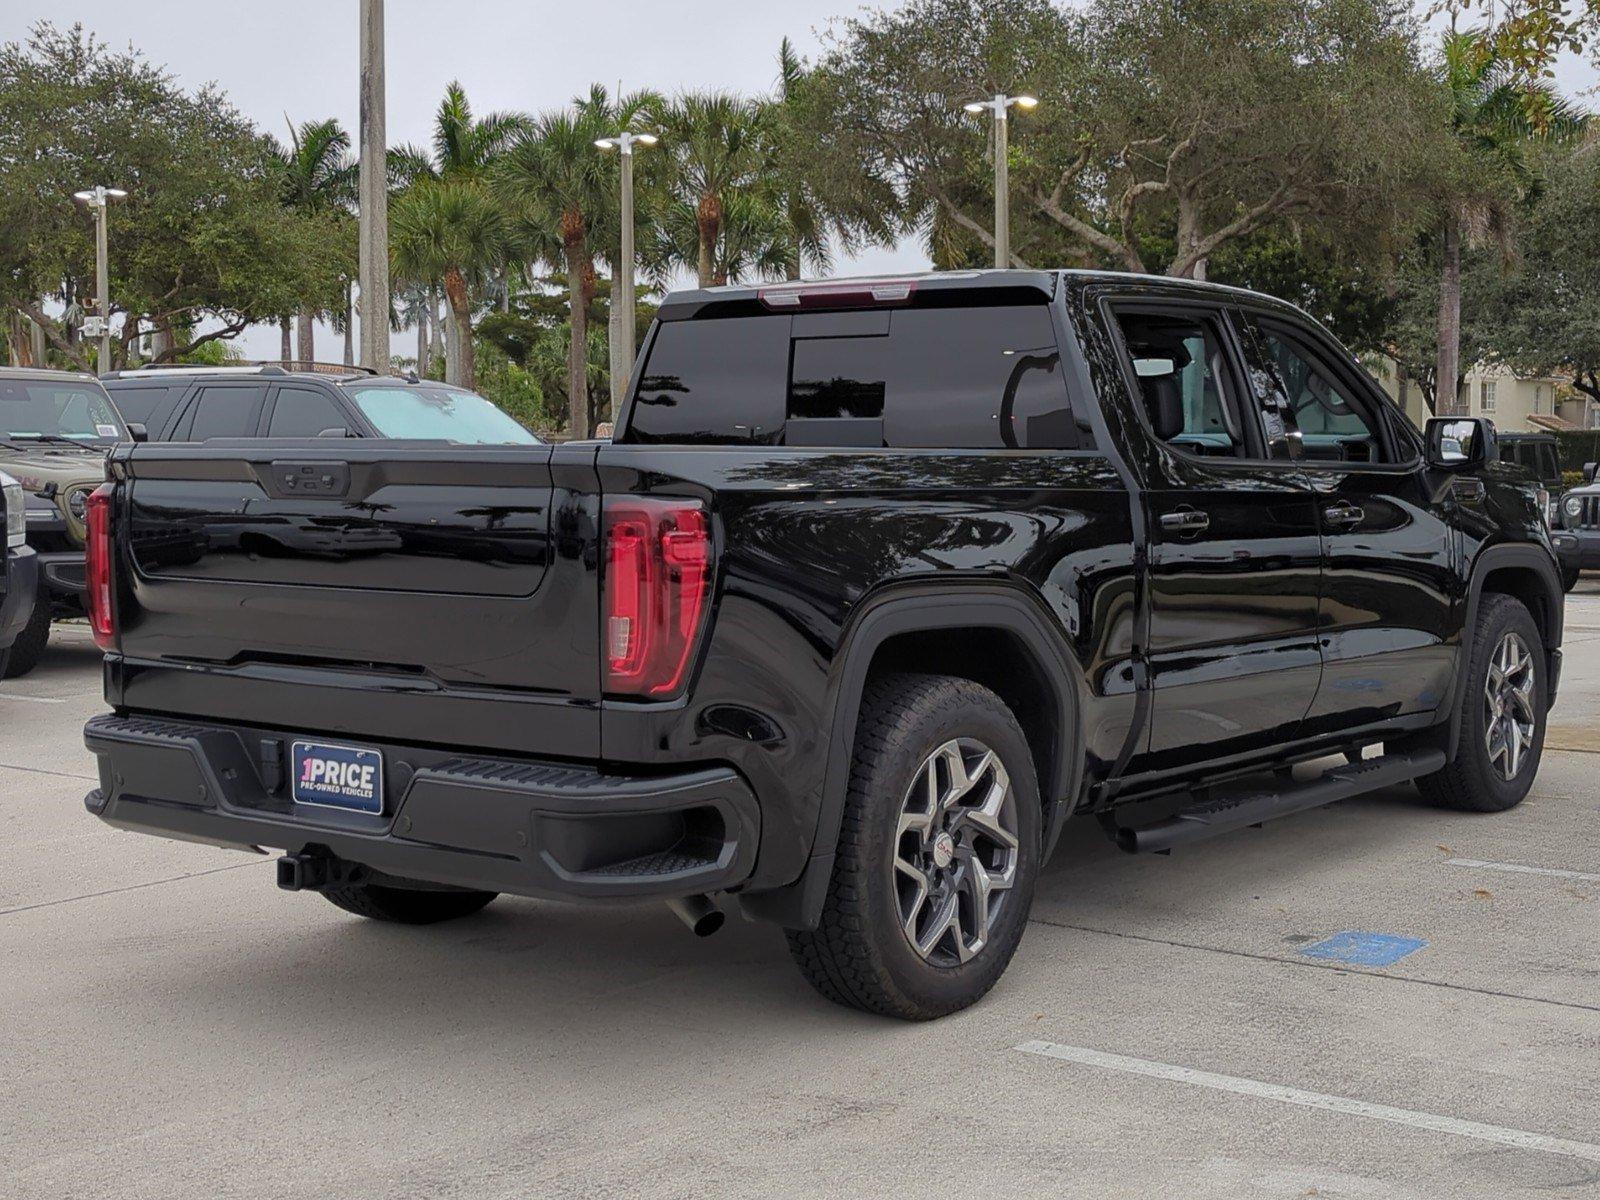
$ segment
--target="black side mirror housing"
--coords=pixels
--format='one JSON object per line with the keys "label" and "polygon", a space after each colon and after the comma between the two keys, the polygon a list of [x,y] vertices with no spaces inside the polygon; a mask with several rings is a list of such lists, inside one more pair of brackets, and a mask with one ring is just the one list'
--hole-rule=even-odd
{"label": "black side mirror housing", "polygon": [[1582,476],[1586,484],[1592,484],[1595,480],[1597,469],[1600,465],[1595,462],[1586,462],[1582,468]]}
{"label": "black side mirror housing", "polygon": [[148,430],[145,424],[136,422],[131,422],[127,424],[127,430],[132,441],[136,443],[143,443],[149,440]]}
{"label": "black side mirror housing", "polygon": [[1426,424],[1427,461],[1431,467],[1448,470],[1468,470],[1480,468],[1495,460],[1497,453],[1495,425],[1486,418],[1447,417],[1429,419]]}

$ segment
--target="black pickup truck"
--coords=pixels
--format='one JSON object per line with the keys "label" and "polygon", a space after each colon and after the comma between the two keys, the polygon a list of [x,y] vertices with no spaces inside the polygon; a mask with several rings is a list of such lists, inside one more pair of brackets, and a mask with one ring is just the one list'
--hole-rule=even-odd
{"label": "black pickup truck", "polygon": [[1023,934],[1038,875],[1068,816],[1091,813],[1126,851],[1153,852],[1407,780],[1445,806],[1495,812],[1518,804],[1534,779],[1561,663],[1562,594],[1548,531],[1526,474],[1498,463],[1487,421],[1439,421],[1421,435],[1319,325],[1285,303],[1217,286],[1101,273],[1015,271],[676,292],[645,342],[614,442],[511,447],[313,440],[120,446],[90,507],[92,624],[106,649],[106,713],[86,726],[101,778],[86,806],[112,825],[178,838],[282,850],[277,881],[371,918],[420,923],[472,914],[500,893],[585,901],[664,899],[703,933],[730,907],[783,927],[801,970],[830,999],[903,1018],[931,1018],[974,1002],[999,978]]}

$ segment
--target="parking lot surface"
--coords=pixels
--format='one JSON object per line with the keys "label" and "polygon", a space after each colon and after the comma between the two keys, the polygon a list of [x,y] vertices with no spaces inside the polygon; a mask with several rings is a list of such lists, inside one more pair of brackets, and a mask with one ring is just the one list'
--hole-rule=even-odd
{"label": "parking lot surface", "polygon": [[793,970],[777,930],[735,921],[713,939],[698,942],[662,907],[585,910],[506,897],[465,922],[419,929],[380,926],[274,887],[272,859],[114,832],[85,814],[80,799],[95,781],[79,728],[100,706],[97,655],[84,630],[66,630],[35,674],[0,686],[0,1195],[11,1198],[352,1196],[435,1197],[989,1196],[1410,1197],[1600,1196],[1600,588],[1589,579],[1568,600],[1566,673],[1540,776],[1527,802],[1509,815],[1473,816],[1428,809],[1409,788],[1336,805],[1161,857],[1123,857],[1090,822],[1071,827],[1041,886],[1030,930],[1002,983],[977,1007],[931,1025],[904,1025],[837,1009],[818,998]]}

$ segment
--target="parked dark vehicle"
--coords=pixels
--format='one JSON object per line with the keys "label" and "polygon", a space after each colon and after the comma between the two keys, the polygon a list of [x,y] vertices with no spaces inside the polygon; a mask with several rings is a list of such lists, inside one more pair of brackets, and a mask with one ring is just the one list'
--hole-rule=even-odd
{"label": "parked dark vehicle", "polygon": [[[1258,295],[1202,284],[1100,273],[1013,271],[674,293],[650,333],[614,441],[531,448],[232,442],[119,448],[97,500],[112,602],[96,615],[111,710],[85,730],[101,772],[87,807],[115,826],[239,846],[283,848],[277,880],[378,920],[425,923],[474,913],[501,892],[587,901],[664,898],[699,932],[716,928],[722,902],[782,927],[806,977],[831,1000],[903,1018],[931,1018],[971,1004],[998,979],[1022,936],[1039,873],[1069,815],[1092,814],[1124,850],[1155,852],[1410,779],[1439,804],[1478,811],[1509,810],[1532,784],[1559,675],[1563,599],[1533,483],[1496,460],[1492,424],[1464,419],[1413,429],[1349,355],[1297,309]],[[249,533],[273,528],[318,535],[315,548],[250,549]],[[1288,766],[1343,755],[1308,779]],[[166,556],[172,542],[205,547],[191,558]],[[393,535],[375,555],[359,531]]]}
{"label": "parked dark vehicle", "polygon": [[1498,432],[1496,444],[1499,461],[1523,468],[1538,482],[1540,500],[1557,554],[1564,590],[1570,591],[1579,579],[1580,557],[1576,540],[1561,535],[1561,508],[1566,486],[1559,463],[1559,442],[1550,433]]}
{"label": "parked dark vehicle", "polygon": [[19,482],[4,472],[0,472],[0,678],[6,678],[11,649],[26,627],[35,603],[37,584],[37,555],[26,543],[26,496]]}
{"label": "parked dark vehicle", "polygon": [[27,540],[36,552],[37,596],[13,645],[0,678],[21,676],[32,670],[44,655],[53,621],[84,615],[85,564],[84,547],[87,496],[105,479],[104,459],[107,449],[130,436],[106,391],[92,375],[41,368],[0,368],[0,468],[18,481],[24,491]]}
{"label": "parked dark vehicle", "polygon": [[1583,483],[1566,491],[1558,506],[1559,521],[1552,536],[1560,556],[1564,586],[1569,590],[1578,582],[1580,570],[1600,569],[1600,483],[1596,483],[1596,463],[1586,463],[1583,468]]}
{"label": "parked dark vehicle", "polygon": [[293,363],[261,363],[221,367],[147,367],[105,375],[103,380],[139,441],[199,441],[227,437],[351,437],[446,441],[469,444],[540,444],[539,439],[486,399],[466,389],[414,377],[382,376],[369,369],[337,364]]}

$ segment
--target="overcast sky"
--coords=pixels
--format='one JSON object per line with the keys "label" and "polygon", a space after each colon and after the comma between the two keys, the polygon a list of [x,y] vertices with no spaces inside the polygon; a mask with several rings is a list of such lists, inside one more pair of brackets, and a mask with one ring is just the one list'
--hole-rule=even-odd
{"label": "overcast sky", "polygon": [[[390,142],[428,142],[434,113],[448,81],[460,79],[477,113],[509,108],[534,112],[563,104],[597,80],[629,90],[648,86],[668,93],[688,88],[721,88],[748,93],[768,91],[775,82],[777,45],[787,34],[804,55],[813,53],[831,24],[869,9],[896,8],[900,0],[530,0],[387,0],[388,133]],[[187,85],[217,82],[244,113],[281,138],[286,134],[285,116],[296,122],[334,116],[357,135],[357,0],[278,0],[197,6],[190,0],[80,0],[64,8],[38,0],[5,0],[0,6],[0,41],[19,40],[38,19],[77,21],[116,47],[131,43]],[[924,269],[929,265],[919,245],[909,244],[841,265],[841,271]],[[250,356],[277,356],[277,330],[261,328],[240,339]],[[1571,92],[1593,87],[1596,74],[1582,63],[1565,62],[1558,81]],[[319,330],[319,358],[339,355],[332,333]]]}

